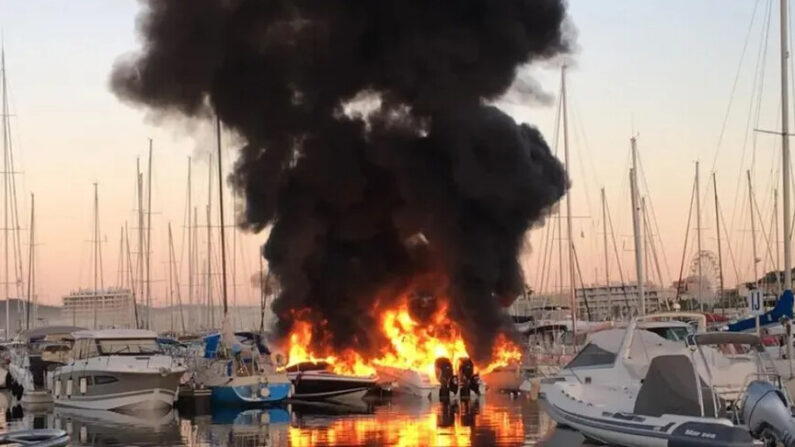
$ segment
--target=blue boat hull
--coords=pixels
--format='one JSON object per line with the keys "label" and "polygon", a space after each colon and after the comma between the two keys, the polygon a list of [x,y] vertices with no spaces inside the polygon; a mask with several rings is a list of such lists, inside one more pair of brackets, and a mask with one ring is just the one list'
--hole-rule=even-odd
{"label": "blue boat hull", "polygon": [[[291,384],[289,383],[264,383],[252,386],[253,385],[231,386],[233,385],[221,386],[215,386],[211,388],[211,400],[213,405],[230,406],[250,406],[271,404],[282,401],[288,398],[290,394]],[[262,390],[268,390],[263,393]]]}
{"label": "blue boat hull", "polygon": [[[780,324],[780,320],[783,316],[792,320],[793,314],[793,294],[791,290],[785,290],[779,299],[776,305],[772,310],[760,315],[760,327],[770,326]],[[735,332],[743,332],[755,330],[756,324],[755,318],[751,317],[728,325],[728,331]]]}

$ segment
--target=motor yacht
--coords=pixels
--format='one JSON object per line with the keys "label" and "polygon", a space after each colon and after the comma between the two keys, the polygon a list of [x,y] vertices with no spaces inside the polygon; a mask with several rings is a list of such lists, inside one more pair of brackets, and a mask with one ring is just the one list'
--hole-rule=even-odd
{"label": "motor yacht", "polygon": [[68,362],[53,371],[51,388],[55,405],[98,410],[128,411],[170,409],[176,398],[180,380],[186,369],[172,357],[163,354],[157,342],[157,334],[151,331],[134,329],[107,329],[92,331],[80,331],[73,334],[74,342]]}
{"label": "motor yacht", "polygon": [[790,411],[791,401],[774,366],[757,336],[749,334],[699,332],[687,335],[684,340],[670,340],[643,328],[644,319],[635,319],[625,329],[612,329],[594,334],[576,357],[558,375],[541,380],[540,398],[547,412],[558,424],[579,431],[589,440],[620,446],[750,446],[764,439],[795,446],[795,425]]}
{"label": "motor yacht", "polygon": [[377,385],[378,379],[377,375],[362,376],[338,374],[330,370],[329,365],[324,362],[301,362],[287,367],[285,370],[295,389],[293,398],[301,400],[330,400],[343,402],[361,400],[368,391]]}

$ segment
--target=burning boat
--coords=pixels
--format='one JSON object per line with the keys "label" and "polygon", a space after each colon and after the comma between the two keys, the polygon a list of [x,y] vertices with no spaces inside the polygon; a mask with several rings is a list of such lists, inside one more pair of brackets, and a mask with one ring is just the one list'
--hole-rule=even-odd
{"label": "burning boat", "polygon": [[[393,392],[429,398],[445,400],[455,396],[465,399],[485,393],[486,385],[479,375],[520,360],[521,356],[520,348],[503,335],[499,336],[493,350],[492,363],[478,369],[467,351],[460,329],[448,316],[446,301],[440,299],[435,307],[428,311],[421,322],[416,309],[412,313],[412,298],[405,297],[396,307],[380,310],[380,332],[384,340],[388,340],[388,345],[382,347],[380,355],[365,362],[365,354],[349,349],[332,354],[312,352],[313,336],[323,335],[323,331],[313,331],[313,325],[307,321],[296,319],[289,340],[289,361],[292,366],[286,368],[296,388],[296,397],[318,393],[327,393],[332,397],[335,387],[339,387],[342,395],[344,388],[354,390],[366,383],[370,387],[375,386],[377,381],[394,383]],[[305,378],[313,381],[304,383]]]}
{"label": "burning boat", "polygon": [[302,362],[287,367],[286,372],[294,387],[293,398],[300,400],[329,400],[345,402],[361,400],[368,391],[377,385],[378,377],[374,375],[363,376],[348,374],[336,374],[327,362]]}

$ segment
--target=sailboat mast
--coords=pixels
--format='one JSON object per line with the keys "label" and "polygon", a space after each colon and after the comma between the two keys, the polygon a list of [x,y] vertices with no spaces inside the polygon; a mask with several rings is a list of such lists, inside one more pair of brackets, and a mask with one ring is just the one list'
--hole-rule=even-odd
{"label": "sailboat mast", "polygon": [[[139,283],[138,290],[139,296],[144,297],[144,291],[143,263],[144,247],[144,242],[143,195],[143,181],[142,174],[140,170],[140,159],[137,159],[136,167],[137,171],[137,185],[138,207],[138,250],[137,269],[138,273],[137,278]],[[145,318],[148,313],[147,302],[142,298],[145,312],[139,313],[141,321],[136,323],[136,327],[141,326],[148,329],[148,318]]]}
{"label": "sailboat mast", "polygon": [[188,171],[187,178],[188,182],[187,189],[187,225],[188,257],[188,303],[189,321],[190,319],[190,312],[192,311],[194,302],[194,285],[193,280],[194,260],[193,253],[194,249],[193,240],[192,218],[191,214],[192,210],[192,189],[191,166],[191,158],[189,155],[188,160]]}
{"label": "sailboat mast", "polygon": [[714,197],[716,222],[717,244],[718,257],[719,277],[719,287],[718,302],[721,303],[721,309],[725,315],[725,303],[723,303],[724,281],[722,261],[722,252],[721,241],[719,204],[717,191],[716,176],[714,171],[712,174]]}
{"label": "sailboat mast", "polygon": [[642,234],[640,219],[640,203],[638,190],[637,177],[638,173],[637,166],[637,148],[636,137],[632,136],[631,140],[632,168],[630,172],[631,199],[632,207],[633,232],[634,238],[636,267],[637,287],[639,302],[639,313],[641,316],[646,314],[644,283]]}
{"label": "sailboat mast", "polygon": [[221,129],[220,120],[216,115],[216,129],[217,145],[218,167],[219,206],[220,239],[221,243],[222,279],[222,291],[224,316],[226,317],[228,313],[227,292],[226,261],[225,228],[224,220],[223,191],[222,157],[221,138]]}
{"label": "sailboat mast", "polygon": [[28,266],[27,298],[26,321],[26,330],[30,330],[31,305],[32,305],[34,273],[34,257],[35,235],[35,223],[34,219],[35,199],[35,195],[31,192],[31,205],[30,228],[30,232]]}
{"label": "sailboat mast", "polygon": [[789,135],[788,76],[788,60],[789,56],[787,23],[789,19],[787,12],[787,0],[780,0],[780,19],[781,33],[780,37],[781,57],[781,103],[782,141],[782,169],[783,181],[782,188],[784,243],[784,290],[791,290],[792,286],[791,234],[790,187],[790,166]]}
{"label": "sailboat mast", "polygon": [[[566,218],[567,228],[569,271],[569,278],[571,311],[573,342],[576,349],[577,343],[577,310],[575,283],[574,262],[572,228],[571,195],[570,190],[566,196],[566,209],[567,214]],[[566,66],[564,65],[561,70],[562,113],[563,121],[564,156],[566,173],[570,173],[568,138],[567,107],[566,74]]]}
{"label": "sailboat mast", "polygon": [[704,312],[704,306],[702,292],[703,286],[702,281],[703,283],[701,256],[702,251],[701,226],[700,186],[699,163],[697,160],[695,166],[695,186],[696,216],[696,227],[697,249],[696,258],[698,262],[697,270],[698,278],[698,284],[697,297],[701,312]]}
{"label": "sailboat mast", "polygon": [[99,240],[98,217],[98,186],[97,182],[94,182],[94,216],[93,247],[94,251],[93,268],[93,293],[94,297],[93,302],[93,328],[97,330],[97,315],[98,311],[97,307],[98,295],[98,280]]}
{"label": "sailboat mast", "polygon": [[773,227],[774,225],[773,234],[774,234],[775,258],[774,267],[776,271],[776,281],[778,289],[777,294],[783,292],[782,282],[780,273],[780,258],[779,233],[778,210],[778,189],[774,188],[773,207]]}
{"label": "sailboat mast", "polygon": [[206,289],[207,311],[208,312],[207,319],[208,327],[210,328],[214,326],[214,311],[212,307],[212,276],[211,272],[212,258],[211,229],[212,178],[212,154],[209,158],[208,189],[208,201],[206,209],[207,229],[207,242]]}
{"label": "sailboat mast", "polygon": [[146,265],[146,291],[147,315],[147,329],[152,328],[152,312],[151,283],[151,269],[150,265],[151,247],[151,211],[152,189],[152,139],[149,137],[148,167],[147,182],[147,206],[146,211],[147,215],[146,238],[146,251],[145,255]]}
{"label": "sailboat mast", "polygon": [[174,330],[173,305],[173,295],[174,291],[173,286],[173,275],[172,277],[174,260],[172,254],[173,241],[172,238],[171,222],[169,220],[168,225],[168,241],[169,245],[168,252],[168,289],[169,311],[169,321],[171,334],[175,334]]}
{"label": "sailboat mast", "polygon": [[607,216],[606,203],[605,190],[603,186],[601,189],[602,214],[603,220],[603,242],[604,246],[605,276],[606,281],[605,283],[607,294],[607,299],[608,317],[612,320],[612,295],[610,285],[609,263],[607,227]]}
{"label": "sailboat mast", "polygon": [[8,148],[9,140],[8,118],[9,112],[8,110],[6,74],[4,52],[4,47],[0,51],[0,71],[2,74],[2,110],[3,132],[3,149],[4,159],[3,182],[4,206],[4,279],[5,315],[5,338],[10,340],[10,305],[9,274],[8,270],[9,266],[9,215],[9,177],[10,173]]}

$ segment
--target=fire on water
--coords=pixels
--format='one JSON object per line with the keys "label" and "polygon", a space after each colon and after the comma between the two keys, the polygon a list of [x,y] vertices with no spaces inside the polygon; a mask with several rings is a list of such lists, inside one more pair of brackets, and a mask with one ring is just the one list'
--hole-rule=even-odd
{"label": "fire on water", "polygon": [[[451,360],[454,365],[461,359],[470,357],[465,346],[459,326],[448,317],[446,304],[441,306],[431,317],[428,322],[421,323],[414,319],[410,313],[408,299],[404,299],[398,306],[382,311],[380,315],[380,329],[384,338],[390,341],[390,345],[384,348],[381,356],[372,360],[368,363],[363,356],[354,350],[348,349],[334,355],[322,356],[311,351],[312,327],[308,321],[297,319],[289,336],[288,360],[290,364],[305,362],[326,362],[337,374],[367,375],[376,374],[372,364],[421,371],[433,379],[436,358],[445,357]],[[480,374],[485,374],[496,368],[520,361],[521,353],[520,347],[500,333],[493,347],[491,362],[486,365],[478,365]]]}

